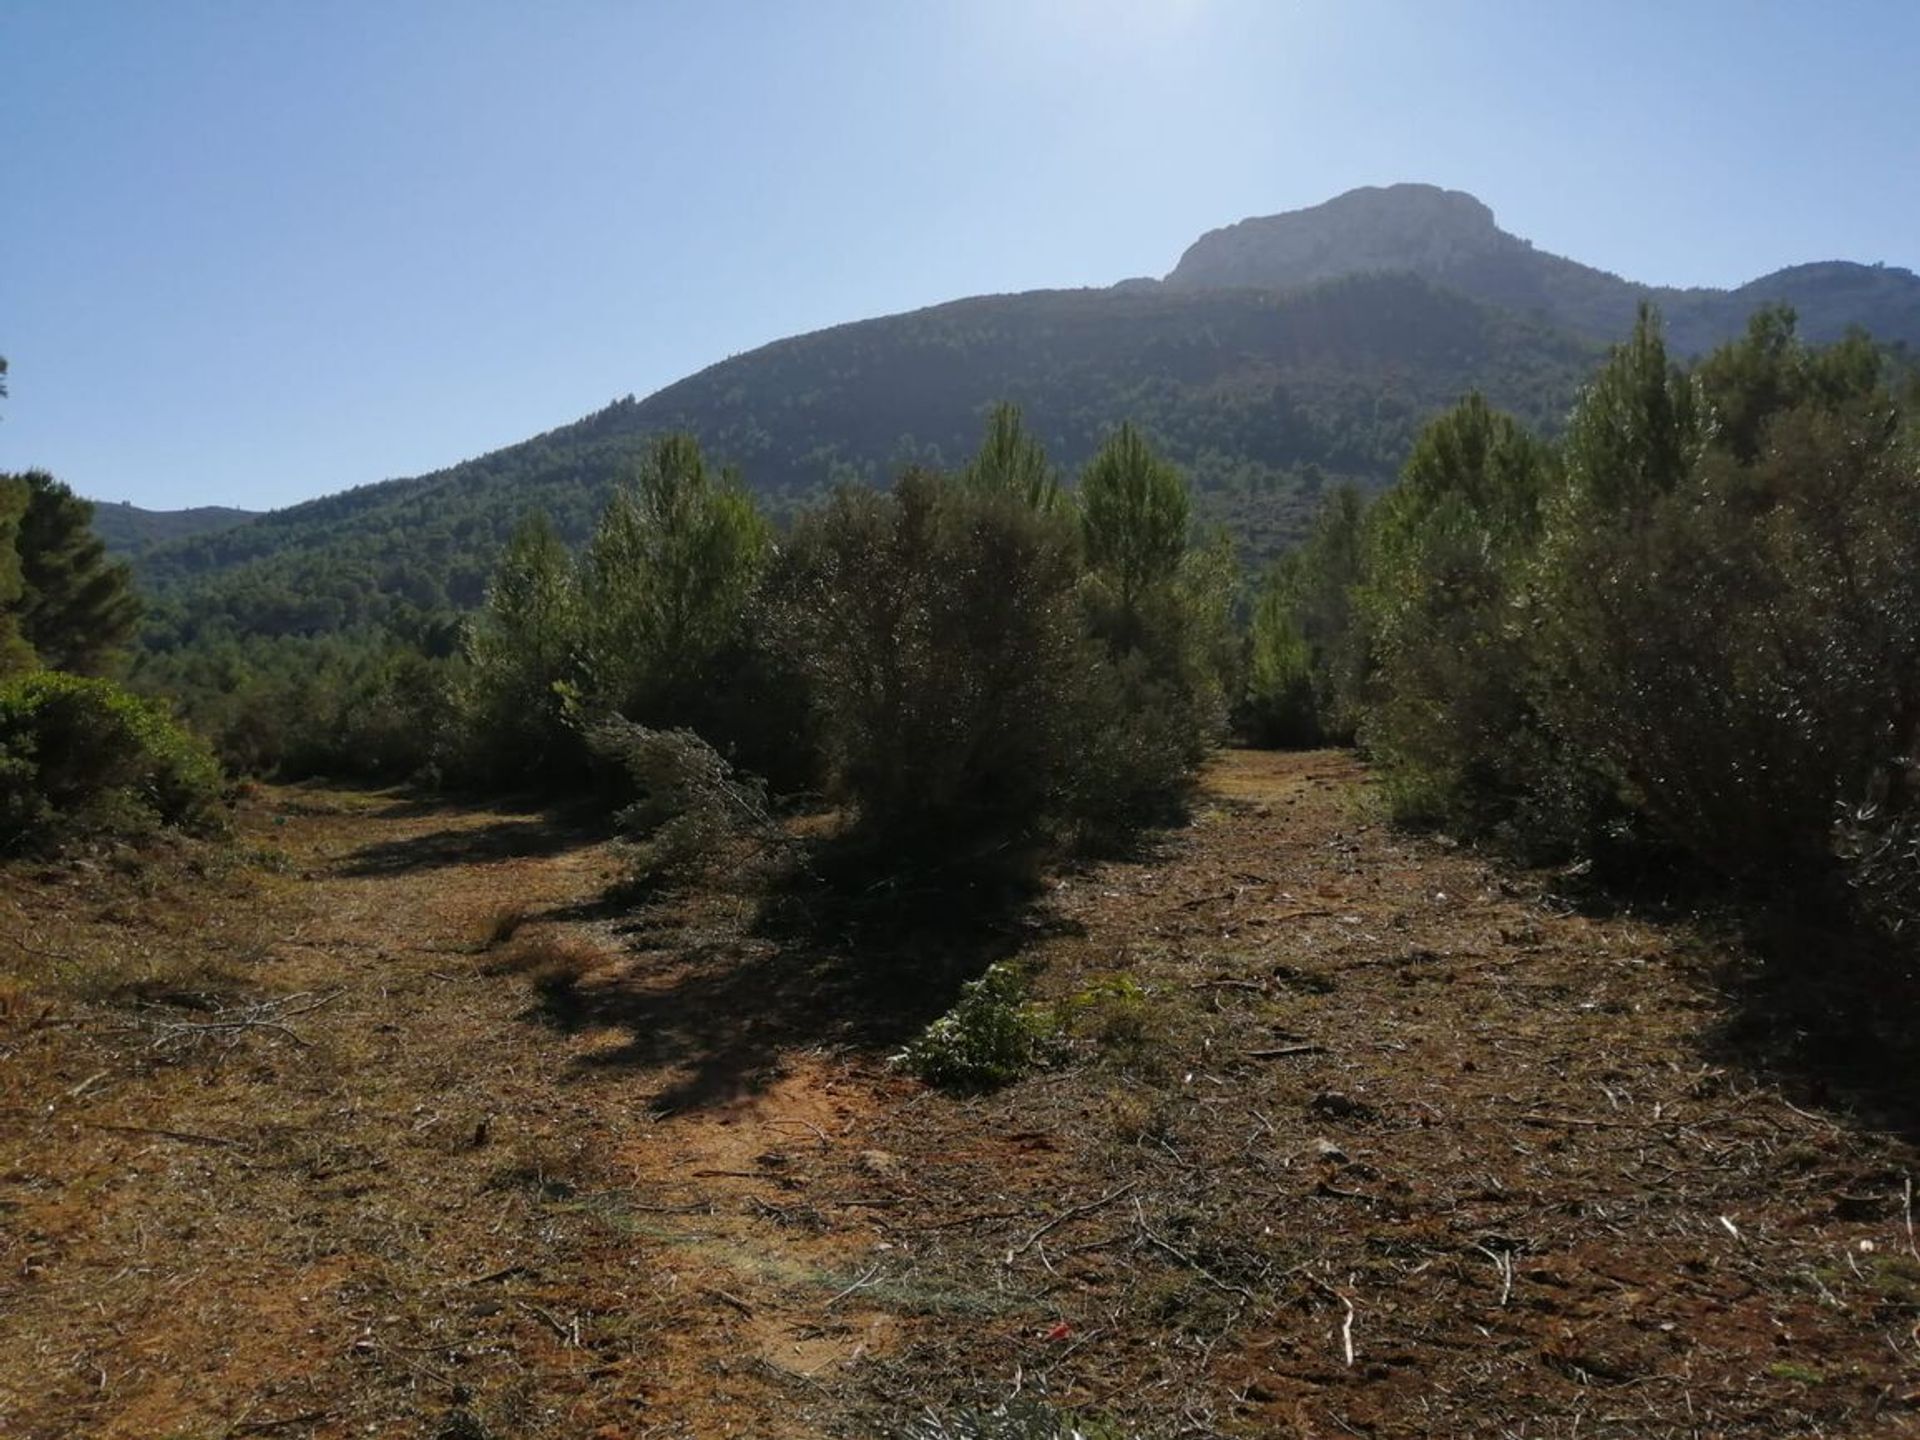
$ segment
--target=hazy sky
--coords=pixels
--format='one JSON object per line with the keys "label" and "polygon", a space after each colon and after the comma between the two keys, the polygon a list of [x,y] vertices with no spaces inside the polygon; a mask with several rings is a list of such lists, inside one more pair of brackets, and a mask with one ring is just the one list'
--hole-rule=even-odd
{"label": "hazy sky", "polygon": [[1204,229],[1318,201],[1356,185],[1418,179],[1475,192],[1509,229],[1545,247],[1648,282],[1731,284],[1799,260],[1840,257],[1920,266],[1920,4],[1363,0],[1141,0],[612,3],[348,0],[0,0],[0,350],[11,362],[11,397],[0,402],[0,470],[43,465],[91,496],[165,507],[221,502],[259,508],[450,463],[535,433],[779,336],[976,293],[1087,285],[1165,271]]}

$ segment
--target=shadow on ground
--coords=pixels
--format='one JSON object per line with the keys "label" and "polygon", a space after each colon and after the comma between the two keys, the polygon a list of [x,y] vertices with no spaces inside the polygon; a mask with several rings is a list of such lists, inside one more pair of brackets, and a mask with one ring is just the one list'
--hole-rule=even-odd
{"label": "shadow on ground", "polygon": [[554,855],[605,838],[605,824],[592,824],[581,814],[559,810],[521,819],[505,819],[483,826],[452,827],[365,846],[344,857],[340,873],[353,877],[390,875],[505,859]]}
{"label": "shadow on ground", "polygon": [[851,873],[836,873],[832,855],[823,853],[775,885],[741,925],[703,918],[701,896],[662,898],[629,912],[628,942],[644,956],[640,964],[604,978],[542,986],[533,1015],[567,1030],[615,1028],[624,1040],[581,1061],[583,1072],[665,1069],[675,1076],[651,1101],[661,1111],[700,1108],[756,1092],[779,1078],[785,1055],[811,1048],[851,1048],[878,1056],[892,1053],[952,1006],[963,984],[1059,926],[1037,908],[1035,888],[989,874],[946,873],[865,886]]}
{"label": "shadow on ground", "polygon": [[1708,1058],[1738,1066],[1774,1083],[1803,1104],[1849,1114],[1869,1128],[1920,1142],[1920,971],[1911,952],[1820,915],[1776,912],[1752,917],[1741,928],[1738,957],[1715,978],[1735,1004],[1730,1018],[1707,1036]]}

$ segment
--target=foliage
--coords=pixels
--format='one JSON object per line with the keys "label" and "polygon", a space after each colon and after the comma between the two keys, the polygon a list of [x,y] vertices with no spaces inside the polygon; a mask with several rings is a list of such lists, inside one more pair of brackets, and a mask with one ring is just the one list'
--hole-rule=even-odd
{"label": "foliage", "polygon": [[638,798],[615,814],[615,824],[628,841],[630,872],[636,883],[646,885],[675,881],[697,874],[729,854],[737,840],[755,839],[765,843],[778,833],[767,810],[764,784],[739,773],[711,746],[689,730],[654,730],[614,715],[592,724],[586,734],[593,755],[620,768]]}
{"label": "foliage", "polygon": [[955,1005],[918,1036],[899,1057],[902,1065],[929,1084],[955,1091],[980,1091],[996,1088],[1018,1078],[1037,1062],[1054,1028],[1051,1011],[1028,1000],[1025,980],[1017,969],[1004,961],[990,966],[979,978],[964,984]]}
{"label": "foliage", "polygon": [[797,527],[781,622],[785,645],[809,680],[831,777],[856,807],[863,832],[907,849],[945,850],[1034,840],[1058,811],[1068,769],[1077,757],[1075,709],[1088,663],[1076,600],[1079,571],[1072,528],[1064,519],[1033,511],[1022,500],[984,492],[923,473],[908,473],[886,496],[848,488]]}
{"label": "foliage", "polygon": [[1518,603],[1541,528],[1541,503],[1554,471],[1551,451],[1473,394],[1423,432],[1398,485],[1381,500],[1371,520],[1366,576],[1359,595],[1376,667],[1364,741],[1391,773],[1390,798],[1403,820],[1446,820],[1473,831],[1488,831],[1510,820],[1537,776],[1542,729],[1534,711],[1528,610]]}
{"label": "foliage", "polygon": [[25,595],[25,582],[18,545],[20,525],[28,507],[30,492],[25,480],[0,475],[0,679],[34,667],[35,659],[32,648],[20,631],[20,607]]}
{"label": "foliage", "polygon": [[1369,666],[1366,630],[1354,598],[1362,576],[1366,504],[1353,486],[1339,486],[1326,498],[1306,541],[1270,568],[1257,597],[1248,636],[1249,671],[1241,717],[1242,728],[1260,744],[1298,746],[1353,741]]}
{"label": "foliage", "polygon": [[92,506],[44,471],[30,471],[12,478],[27,485],[28,503],[18,522],[16,541],[24,587],[18,614],[19,630],[46,667],[80,674],[100,674],[113,667],[133,634],[142,610],[128,568],[106,558],[105,547],[91,529]]}
{"label": "foliage", "polygon": [[188,651],[137,655],[129,681],[143,693],[177,696],[185,719],[213,743],[224,764],[235,773],[293,778],[316,776],[391,781],[443,771],[454,760],[454,698],[463,690],[463,665],[448,656],[456,637],[444,630],[427,635],[336,635],[308,638],[226,640]]}
{"label": "foliage", "polygon": [[571,688],[578,681],[583,612],[580,590],[571,555],[544,515],[534,513],[525,518],[511,540],[466,641],[468,680],[460,699],[462,729],[467,738],[466,765],[476,774],[490,780],[556,778],[579,773],[584,756],[566,707]]}
{"label": "foliage", "polygon": [[230,507],[204,506],[165,511],[144,509],[127,503],[93,502],[92,526],[110,554],[125,557],[153,546],[228,530],[255,518],[257,513]]}
{"label": "foliage", "polygon": [[1856,339],[1815,351],[1797,340],[1790,314],[1761,312],[1746,337],[1688,372],[1670,362],[1655,319],[1648,314],[1587,388],[1557,455],[1473,399],[1429,428],[1398,487],[1377,508],[1363,594],[1379,669],[1364,732],[1403,804],[1474,833],[1501,832],[1536,853],[1663,856],[1773,894],[1846,895],[1895,929],[1918,911],[1912,771],[1920,754],[1920,450],[1875,352]]}
{"label": "foliage", "polygon": [[1157,455],[1138,429],[1126,422],[1084,468],[1077,489],[1088,569],[1106,592],[1099,602],[1105,611],[1098,626],[1116,652],[1137,647],[1144,641],[1145,612],[1171,584],[1185,555],[1190,527],[1190,500],[1185,482],[1178,469]]}
{"label": "foliage", "polygon": [[210,832],[221,825],[221,774],[205,744],[182,729],[158,706],[103,680],[42,671],[0,683],[0,852],[44,851],[93,837],[137,837],[163,826]]}
{"label": "foliage", "polygon": [[820,723],[827,771],[856,810],[859,831],[892,854],[937,852],[949,858],[998,854],[1016,866],[1058,839],[1115,836],[1178,798],[1220,726],[1234,567],[1228,543],[1189,546],[1184,479],[1130,429],[1123,429],[1082,480],[1078,517],[1042,485],[982,481],[1018,448],[1027,479],[1049,473],[1044,457],[1025,444],[1005,414],[988,433],[982,460],[957,479],[909,471],[886,496],[848,487],[796,527],[783,589],[781,644],[807,678]]}
{"label": "foliage", "polygon": [[1193,480],[1196,510],[1264,558],[1299,536],[1324,486],[1347,478],[1372,488],[1388,481],[1425,417],[1470,387],[1542,425],[1562,414],[1595,348],[1540,325],[1404,276],[1374,275],[1291,294],[1082,291],[981,298],[780,341],[701,372],[644,400],[622,399],[570,425],[443,471],[344,491],[221,530],[143,549],[135,563],[153,609],[143,633],[148,647],[164,651],[232,638],[403,630],[478,606],[507,539],[528,509],[540,509],[569,547],[584,544],[613,493],[665,433],[694,435],[708,456],[741,467],[765,512],[784,523],[844,482],[876,484],[910,463],[958,470],[977,449],[982,415],[1003,398],[1020,402],[1023,429],[1072,473],[1129,417]]}
{"label": "foliage", "polygon": [[1050,513],[1066,502],[1057,473],[1040,442],[1026,429],[1018,406],[1003,402],[993,407],[980,449],[962,472],[963,483],[985,492],[1017,499],[1034,509]]}
{"label": "foliage", "polygon": [[1157,453],[1134,427],[1123,425],[1081,473],[1078,494],[1087,575],[1080,592],[1088,631],[1106,662],[1087,676],[1073,808],[1095,835],[1116,836],[1180,798],[1202,757],[1224,730],[1227,688],[1237,665],[1237,640],[1231,633],[1231,608],[1238,573],[1230,539],[1217,531],[1207,544],[1192,544],[1188,487],[1183,474]]}
{"label": "foliage", "polygon": [[634,482],[618,490],[587,548],[580,574],[583,683],[597,698],[630,717],[659,720],[689,714],[710,679],[715,656],[738,639],[746,606],[766,565],[772,542],[771,528],[733,478],[713,478],[697,444],[685,435],[672,435],[657,443]]}

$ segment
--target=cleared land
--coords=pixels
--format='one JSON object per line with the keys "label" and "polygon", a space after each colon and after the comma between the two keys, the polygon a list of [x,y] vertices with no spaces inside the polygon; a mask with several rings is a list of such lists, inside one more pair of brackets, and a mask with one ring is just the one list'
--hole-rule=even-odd
{"label": "cleared land", "polygon": [[[989,904],[917,930],[711,892],[633,908],[603,902],[617,861],[565,817],[422,804],[388,794],[267,789],[243,807],[239,854],[202,850],[0,875],[0,1435],[162,1437],[890,1435],[922,1411],[1038,1397],[1151,1434],[1673,1436],[1920,1434],[1920,1264],[1912,1218],[1908,1050],[1841,1007],[1776,1019],[1782,987],[1758,959],[1692,925],[1582,912],[1534,876],[1375,823],[1361,770],[1344,755],[1225,755],[1192,822],[1143,854],[1066,874],[1034,905]],[[896,1074],[885,1060],[991,958],[1019,955],[1063,1021],[1059,1063],[992,1097],[954,1100]]]}

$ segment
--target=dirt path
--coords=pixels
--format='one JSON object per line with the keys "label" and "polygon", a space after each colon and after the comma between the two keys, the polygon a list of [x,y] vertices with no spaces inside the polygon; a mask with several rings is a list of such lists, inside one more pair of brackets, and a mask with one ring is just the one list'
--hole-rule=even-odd
{"label": "dirt path", "polygon": [[[615,860],[563,821],[320,790],[268,791],[243,816],[244,866],[187,854],[142,866],[10,875],[0,889],[0,1436],[688,1436],[889,1434],[921,1407],[1033,1398],[1121,1417],[1148,1433],[1682,1435],[1915,1433],[1920,1270],[1909,1227],[1911,1150],[1755,1070],[1733,1047],[1724,956],[1680,929],[1575,914],[1534,880],[1370,823],[1348,758],[1238,754],[1225,758],[1193,823],[1147,857],[1065,875],[1039,906],[894,944],[899,995],[850,965],[863,936],[797,932],[723,893],[627,910],[602,903]],[[949,1100],[894,1073],[885,1056],[988,957],[1030,961],[1061,1022],[1058,1064],[994,1098]]]}

